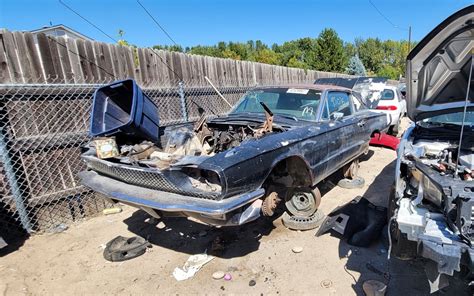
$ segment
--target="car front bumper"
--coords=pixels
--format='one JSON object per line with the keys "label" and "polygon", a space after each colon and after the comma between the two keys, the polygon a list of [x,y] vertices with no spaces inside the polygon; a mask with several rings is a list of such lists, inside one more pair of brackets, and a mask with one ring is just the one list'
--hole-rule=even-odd
{"label": "car front bumper", "polygon": [[[220,200],[211,200],[151,189],[129,184],[101,175],[94,171],[83,171],[78,174],[83,185],[116,201],[143,209],[150,213],[149,209],[165,212],[181,213],[187,216],[195,218],[205,223],[213,225],[229,225],[242,224],[254,220],[255,216],[247,221],[237,219],[236,215],[240,214],[254,202],[263,196],[266,191],[262,188],[253,191]],[[260,208],[256,208],[254,212]]]}

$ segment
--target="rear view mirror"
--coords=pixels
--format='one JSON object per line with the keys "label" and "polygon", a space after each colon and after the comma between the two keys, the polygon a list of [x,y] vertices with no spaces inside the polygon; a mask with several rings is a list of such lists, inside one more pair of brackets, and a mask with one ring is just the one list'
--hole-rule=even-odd
{"label": "rear view mirror", "polygon": [[335,112],[331,114],[332,119],[335,120],[339,120],[343,118],[344,114],[341,112]]}

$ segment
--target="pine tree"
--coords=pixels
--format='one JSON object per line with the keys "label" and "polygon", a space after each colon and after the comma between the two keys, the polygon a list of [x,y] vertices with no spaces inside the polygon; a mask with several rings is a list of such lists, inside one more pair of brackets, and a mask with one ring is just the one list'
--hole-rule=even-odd
{"label": "pine tree", "polygon": [[352,75],[361,76],[365,76],[367,75],[366,70],[362,62],[358,56],[359,55],[355,55],[350,58],[348,66],[346,69],[346,73]]}
{"label": "pine tree", "polygon": [[343,72],[347,64],[347,58],[345,54],[344,46],[343,41],[339,37],[335,30],[327,28],[321,32],[316,41],[315,50],[315,66],[312,65],[314,69],[322,71],[335,72]]}

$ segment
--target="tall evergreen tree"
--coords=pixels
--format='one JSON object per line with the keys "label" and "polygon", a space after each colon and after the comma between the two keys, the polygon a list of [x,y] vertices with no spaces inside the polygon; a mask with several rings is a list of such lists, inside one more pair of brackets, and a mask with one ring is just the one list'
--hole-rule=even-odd
{"label": "tall evergreen tree", "polygon": [[344,71],[347,64],[347,58],[345,54],[343,41],[339,37],[334,29],[326,28],[320,34],[316,41],[315,48],[315,60],[314,64],[312,68],[323,71],[334,72],[340,72]]}
{"label": "tall evergreen tree", "polygon": [[357,55],[355,55],[350,58],[349,63],[346,69],[346,73],[352,75],[362,76],[366,76],[367,75],[366,70],[361,60],[360,59]]}

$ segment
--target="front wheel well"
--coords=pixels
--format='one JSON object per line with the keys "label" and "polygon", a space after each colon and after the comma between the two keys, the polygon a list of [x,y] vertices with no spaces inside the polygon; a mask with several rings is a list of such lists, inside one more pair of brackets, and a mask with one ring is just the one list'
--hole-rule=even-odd
{"label": "front wheel well", "polygon": [[280,161],[275,165],[273,167],[264,184],[264,188],[271,185],[277,185],[288,187],[312,187],[312,180],[313,180],[311,171],[308,165],[301,157],[297,156],[291,156]]}

